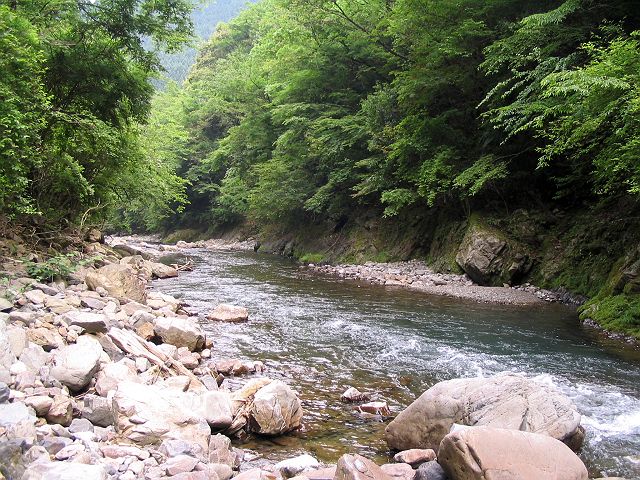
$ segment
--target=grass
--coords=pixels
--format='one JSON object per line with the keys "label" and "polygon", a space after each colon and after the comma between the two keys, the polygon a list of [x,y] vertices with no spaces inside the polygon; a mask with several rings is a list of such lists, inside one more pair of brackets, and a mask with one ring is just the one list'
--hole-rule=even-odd
{"label": "grass", "polygon": [[610,331],[621,332],[640,340],[640,295],[623,293],[618,295],[608,296],[598,296],[588,301],[584,306],[580,308],[580,319],[590,319],[596,322],[605,329]]}
{"label": "grass", "polygon": [[320,253],[306,253],[299,258],[299,261],[306,264],[318,264],[324,261],[324,255]]}

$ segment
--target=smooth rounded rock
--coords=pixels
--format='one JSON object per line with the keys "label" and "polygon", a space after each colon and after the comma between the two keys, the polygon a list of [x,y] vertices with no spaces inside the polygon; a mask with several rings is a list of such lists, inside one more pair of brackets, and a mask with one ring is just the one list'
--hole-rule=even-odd
{"label": "smooth rounded rock", "polygon": [[454,423],[469,425],[483,425],[545,434],[569,443],[580,433],[580,415],[571,400],[554,388],[516,374],[503,374],[488,378],[472,378],[456,379],[439,383],[429,389],[394,419],[385,429],[385,437],[389,447],[398,450],[406,450],[414,448],[430,448],[436,450],[444,436],[448,434]]}
{"label": "smooth rounded rock", "polygon": [[588,480],[587,469],[577,455],[563,443],[549,436],[515,430],[480,426],[459,430],[449,434],[442,440],[438,454],[438,461],[449,477],[456,480],[485,480],[489,479],[510,480]]}

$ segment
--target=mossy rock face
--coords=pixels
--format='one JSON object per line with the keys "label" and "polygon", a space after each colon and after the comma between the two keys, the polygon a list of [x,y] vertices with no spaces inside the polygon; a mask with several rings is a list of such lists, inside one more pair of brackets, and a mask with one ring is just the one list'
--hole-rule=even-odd
{"label": "mossy rock face", "polygon": [[500,285],[517,283],[528,274],[533,265],[533,261],[524,246],[506,237],[501,233],[478,222],[471,222],[456,254],[456,262],[473,281],[481,285]]}
{"label": "mossy rock face", "polygon": [[202,239],[204,235],[201,231],[194,229],[181,229],[175,231],[168,234],[162,239],[163,243],[171,244],[175,244],[179,241],[191,242],[196,241]]}

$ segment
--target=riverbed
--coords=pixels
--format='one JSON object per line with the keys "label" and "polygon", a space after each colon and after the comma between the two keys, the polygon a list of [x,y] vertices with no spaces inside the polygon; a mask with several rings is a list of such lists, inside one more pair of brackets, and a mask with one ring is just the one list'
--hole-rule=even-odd
{"label": "riverbed", "polygon": [[[328,464],[336,461],[341,454],[355,452],[383,461],[390,455],[382,437],[388,419],[363,417],[339,399],[349,385],[367,391],[388,402],[394,416],[434,383],[457,377],[488,376],[505,371],[518,372],[556,386],[573,400],[582,414],[587,437],[581,456],[592,476],[623,476],[629,479],[640,478],[640,350],[605,338],[596,331],[580,326],[575,310],[554,303],[531,306],[489,305],[333,278],[299,268],[294,262],[278,257],[245,252],[223,252],[200,249],[186,250],[196,268],[173,279],[154,282],[155,289],[181,297],[201,317],[202,325],[214,342],[213,357],[261,360],[266,364],[268,377],[284,379],[302,397],[305,414],[302,431],[272,440],[251,440],[241,446],[258,451],[265,461],[279,460],[300,452],[309,452]],[[208,323],[203,316],[218,303],[230,303],[248,307],[251,319],[245,324]],[[233,387],[246,380],[231,378],[226,381]]]}

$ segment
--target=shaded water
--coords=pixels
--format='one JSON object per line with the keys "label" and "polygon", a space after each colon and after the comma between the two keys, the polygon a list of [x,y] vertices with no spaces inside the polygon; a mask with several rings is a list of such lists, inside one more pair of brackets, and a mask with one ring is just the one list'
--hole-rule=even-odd
{"label": "shaded water", "polygon": [[158,290],[181,297],[202,315],[219,303],[241,304],[250,310],[250,322],[242,324],[201,323],[214,340],[214,357],[263,360],[269,377],[283,379],[301,395],[305,411],[304,428],[301,432],[259,443],[259,451],[269,460],[281,459],[306,450],[325,462],[335,462],[342,453],[357,452],[383,461],[389,453],[383,440],[384,421],[362,418],[338,399],[347,386],[378,393],[395,415],[435,382],[458,377],[487,376],[504,371],[520,372],[553,384],[574,400],[582,414],[588,440],[581,455],[591,474],[640,478],[640,351],[601,338],[597,333],[580,327],[575,312],[557,304],[528,307],[486,305],[325,277],[298,269],[297,265],[280,258],[249,253],[233,253],[191,250],[197,268],[176,278],[155,283]]}

